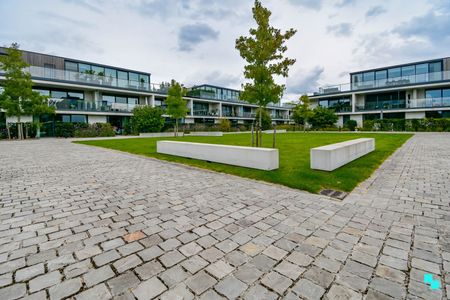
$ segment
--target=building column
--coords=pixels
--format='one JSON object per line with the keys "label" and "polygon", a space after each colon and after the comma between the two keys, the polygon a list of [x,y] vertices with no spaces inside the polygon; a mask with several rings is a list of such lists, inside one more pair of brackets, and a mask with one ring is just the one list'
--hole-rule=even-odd
{"label": "building column", "polygon": [[149,99],[150,101],[149,105],[152,107],[155,107],[155,95],[151,95]]}
{"label": "building column", "polygon": [[96,103],[101,102],[101,96],[99,91],[95,91],[94,94],[94,102]]}
{"label": "building column", "polygon": [[220,101],[219,106],[219,117],[222,117],[222,104]]}
{"label": "building column", "polygon": [[355,113],[356,111],[356,95],[354,92],[352,95],[352,112]]}

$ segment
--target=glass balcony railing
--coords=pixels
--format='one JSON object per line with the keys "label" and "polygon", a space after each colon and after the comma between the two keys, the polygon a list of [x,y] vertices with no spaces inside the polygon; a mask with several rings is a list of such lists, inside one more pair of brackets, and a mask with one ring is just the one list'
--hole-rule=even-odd
{"label": "glass balcony railing", "polygon": [[386,110],[409,109],[431,108],[450,107],[450,97],[445,97],[441,98],[437,98],[415,99],[407,100],[385,101],[380,101],[376,103],[367,103],[364,105],[356,106],[356,111]]}
{"label": "glass balcony railing", "polygon": [[[145,82],[141,82],[121,79],[93,74],[82,73],[64,70],[40,67],[35,66],[31,66],[24,69],[29,72],[32,78],[35,79],[70,82],[84,84],[94,85],[104,87],[126,89],[131,90],[152,92],[166,94],[169,86]],[[0,70],[0,74],[4,73]]]}
{"label": "glass balcony railing", "polygon": [[49,106],[53,106],[56,110],[73,111],[78,111],[101,112],[120,112],[131,113],[134,108],[141,105],[135,104],[119,103],[97,102],[91,102],[83,100],[65,99],[61,99],[49,98]]}
{"label": "glass balcony railing", "polygon": [[386,88],[399,86],[433,82],[446,81],[450,81],[450,71],[445,71],[441,72],[438,72],[397,77],[393,78],[379,80],[359,82],[358,83],[333,85],[328,86],[319,88],[319,92],[314,95],[329,94],[362,90],[369,89],[382,88]]}

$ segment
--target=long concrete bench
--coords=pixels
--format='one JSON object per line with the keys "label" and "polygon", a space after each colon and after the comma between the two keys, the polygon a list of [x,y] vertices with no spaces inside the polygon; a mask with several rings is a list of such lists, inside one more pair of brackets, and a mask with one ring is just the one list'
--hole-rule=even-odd
{"label": "long concrete bench", "polygon": [[324,146],[311,149],[310,154],[310,161],[312,169],[328,171],[332,171],[344,165],[369,153],[375,150],[375,140],[372,138],[360,138],[358,139],[352,140],[334,144]]}
{"label": "long concrete bench", "polygon": [[263,170],[271,170],[278,169],[279,165],[279,154],[278,149],[259,148],[223,145],[213,144],[197,143],[170,141],[157,141],[157,153],[160,153],[208,161],[238,166]]}
{"label": "long concrete bench", "polygon": [[[158,132],[156,133],[140,133],[140,135],[138,136],[145,137],[174,137],[174,132]],[[179,131],[178,136],[184,136],[184,133]]]}
{"label": "long concrete bench", "polygon": [[204,132],[194,132],[194,131],[184,135],[187,136],[223,136],[223,132],[218,131]]}

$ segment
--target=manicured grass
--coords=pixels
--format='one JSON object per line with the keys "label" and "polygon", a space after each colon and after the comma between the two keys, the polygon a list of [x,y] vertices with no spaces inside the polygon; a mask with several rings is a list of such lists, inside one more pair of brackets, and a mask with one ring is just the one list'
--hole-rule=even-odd
{"label": "manicured grass", "polygon": [[[264,171],[245,168],[161,154],[156,153],[156,140],[173,140],[206,143],[251,146],[251,134],[234,134],[221,137],[194,137],[126,139],[83,141],[77,143],[108,148],[190,165],[212,170],[265,181],[279,184],[316,193],[325,188],[329,188],[349,192],[359,183],[368,178],[379,165],[407,140],[413,135],[407,134],[375,134],[353,133],[286,133],[277,135],[277,147],[280,152],[280,169],[273,171]],[[352,162],[332,172],[319,171],[310,169],[310,149],[316,147],[362,137],[372,137],[376,139],[376,151]],[[272,147],[272,135],[263,134],[263,147]]]}

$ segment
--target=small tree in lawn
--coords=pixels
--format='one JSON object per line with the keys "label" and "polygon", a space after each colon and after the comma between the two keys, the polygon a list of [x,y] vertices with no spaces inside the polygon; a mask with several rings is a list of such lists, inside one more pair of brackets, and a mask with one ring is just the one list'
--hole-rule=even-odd
{"label": "small tree in lawn", "polygon": [[[257,28],[252,28],[249,30],[250,36],[246,37],[242,36],[236,40],[236,49],[240,52],[240,56],[248,63],[244,68],[244,77],[252,82],[243,85],[243,90],[240,96],[241,99],[258,105],[260,109],[264,108],[270,103],[278,103],[282,97],[285,86],[276,84],[274,80],[274,76],[288,77],[289,67],[295,63],[295,59],[286,58],[282,55],[286,52],[287,48],[284,44],[288,40],[297,32],[293,28],[284,33],[268,24],[271,13],[267,8],[263,7],[259,0],[255,0],[253,10],[253,17],[257,24]],[[257,140],[257,146],[261,146],[261,117],[261,113],[257,128],[257,137],[260,136]]]}
{"label": "small tree in lawn", "polygon": [[303,126],[304,130],[306,130],[306,125],[311,117],[312,111],[309,106],[310,105],[310,101],[308,96],[306,95],[302,95],[299,100],[300,102],[294,107],[292,116],[295,123]]}
{"label": "small tree in lawn", "polygon": [[[0,96],[0,101],[8,116],[12,116],[17,117],[17,133],[18,139],[24,139],[23,128],[21,121],[22,116],[30,115],[39,117],[43,114],[54,113],[55,109],[48,106],[48,102],[46,97],[32,90],[33,83],[32,82],[30,73],[23,70],[29,65],[23,61],[21,52],[17,43],[13,43],[6,51],[6,55],[0,57],[0,68],[2,68],[5,73],[6,80],[4,81],[3,86],[4,90]],[[40,124],[38,121],[37,128],[39,133]]]}
{"label": "small tree in lawn", "polygon": [[333,109],[330,109],[325,107],[317,106],[312,112],[312,113],[309,119],[310,124],[312,125],[314,129],[322,129],[335,126],[336,122],[338,121],[338,117]]}
{"label": "small tree in lawn", "polygon": [[133,115],[131,119],[131,126],[133,133],[137,134],[141,133],[156,132],[160,132],[164,125],[165,121],[163,117],[162,118],[163,112],[159,107],[141,106],[143,107],[135,107],[133,110]]}
{"label": "small tree in lawn", "polygon": [[188,111],[186,104],[186,101],[182,98],[186,93],[186,89],[173,79],[168,90],[168,95],[166,101],[167,106],[166,113],[170,116],[175,119],[175,127],[174,134],[176,138],[178,135],[178,120],[185,117]]}

